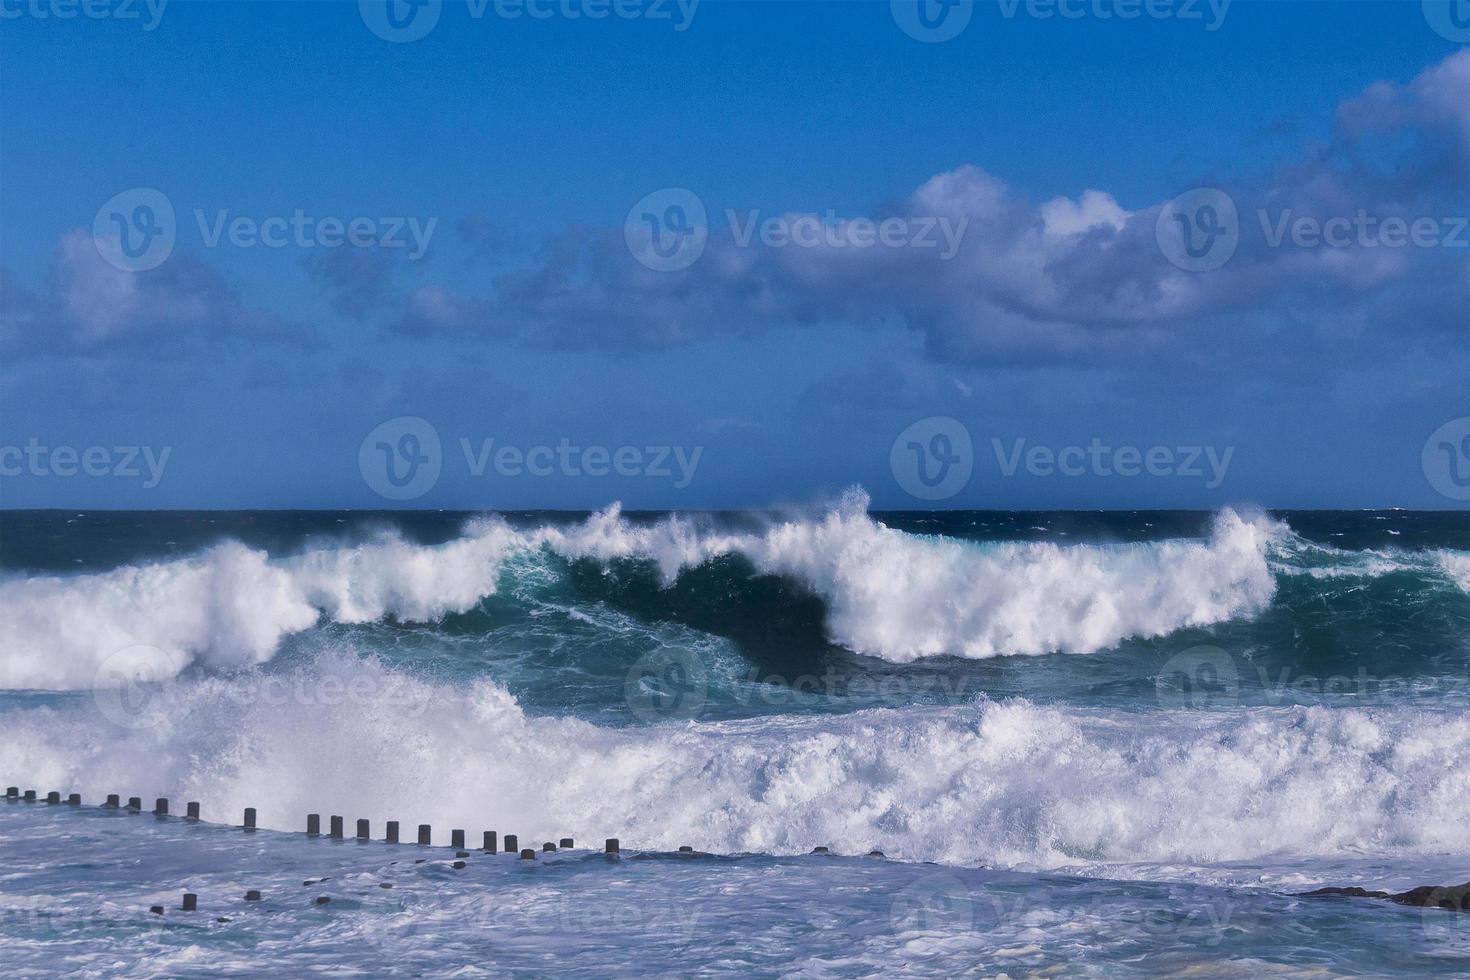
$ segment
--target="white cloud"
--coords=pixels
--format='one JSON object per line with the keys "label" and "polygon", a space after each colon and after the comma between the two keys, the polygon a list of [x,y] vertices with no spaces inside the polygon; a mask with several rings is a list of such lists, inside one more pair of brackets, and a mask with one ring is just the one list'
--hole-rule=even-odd
{"label": "white cloud", "polygon": [[1113,196],[1103,191],[1089,190],[1084,192],[1080,200],[1075,202],[1065,197],[1056,198],[1042,205],[1040,211],[1046,234],[1053,236],[1065,236],[1080,233],[1099,227],[1107,227],[1114,231],[1121,231],[1132,215],[1118,205]]}

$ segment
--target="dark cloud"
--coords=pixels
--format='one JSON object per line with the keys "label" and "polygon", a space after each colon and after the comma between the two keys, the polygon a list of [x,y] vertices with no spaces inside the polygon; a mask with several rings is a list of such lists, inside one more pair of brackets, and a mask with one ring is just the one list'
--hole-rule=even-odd
{"label": "dark cloud", "polygon": [[510,257],[515,239],[509,230],[485,216],[476,214],[462,217],[455,224],[456,237],[467,246],[472,260],[495,262]]}
{"label": "dark cloud", "polygon": [[313,278],[322,285],[332,307],[346,316],[362,322],[390,305],[390,286],[397,267],[398,256],[382,248],[343,246],[318,250],[307,258],[306,265]]}
{"label": "dark cloud", "polygon": [[458,296],[439,286],[418,287],[409,294],[402,313],[390,326],[390,330],[413,338],[481,336],[488,337],[495,333],[498,315],[494,303]]}
{"label": "dark cloud", "polygon": [[138,348],[154,355],[181,352],[204,343],[238,341],[281,343],[309,347],[312,337],[304,327],[246,307],[234,291],[213,270],[187,256],[175,254],[155,269],[139,272],[121,270],[105,260],[88,232],[78,229],[61,236],[43,292],[26,291],[5,278],[0,280],[0,342],[11,356],[50,352],[66,354],[99,354]]}

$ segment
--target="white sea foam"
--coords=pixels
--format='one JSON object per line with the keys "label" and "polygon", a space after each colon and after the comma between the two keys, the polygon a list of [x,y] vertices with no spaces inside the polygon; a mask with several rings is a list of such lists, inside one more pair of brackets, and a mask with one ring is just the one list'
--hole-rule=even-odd
{"label": "white sea foam", "polygon": [[1440,569],[1462,590],[1470,594],[1470,553],[1446,550],[1440,550],[1435,553]]}
{"label": "white sea foam", "polygon": [[[14,783],[82,792],[89,800],[108,793],[199,799],[218,819],[234,820],[245,805],[257,807],[264,826],[295,830],[308,812],[520,833],[524,840],[618,836],[630,847],[673,848],[684,843],[721,852],[801,853],[820,843],[849,854],[877,847],[901,859],[1038,868],[1162,864],[1186,869],[1233,861],[1298,862],[1342,854],[1376,854],[1407,863],[1435,854],[1465,855],[1470,823],[1462,801],[1470,779],[1470,733],[1453,706],[1332,709],[1296,707],[1138,713],[1045,706],[1022,701],[627,728],[599,727],[577,719],[528,716],[505,690],[486,679],[465,687],[433,686],[347,653],[322,655],[312,681],[285,697],[246,696],[225,677],[190,680],[159,692],[143,727],[119,730],[82,697],[65,707],[8,711],[0,767]],[[339,693],[330,707],[320,702],[328,688]]]}
{"label": "white sea foam", "polygon": [[1132,637],[1147,637],[1258,613],[1270,602],[1275,587],[1266,552],[1283,527],[1223,510],[1207,539],[1124,545],[982,544],[894,531],[866,515],[867,497],[856,491],[822,516],[772,522],[763,532],[730,533],[676,517],[648,526],[629,523],[614,505],[576,526],[517,531],[498,519],[475,520],[460,539],[429,548],[386,537],[360,546],[275,558],[236,543],[221,545],[197,557],[73,577],[43,576],[0,583],[0,633],[6,645],[0,664],[0,688],[78,689],[93,686],[103,665],[121,649],[146,644],[176,673],[194,660],[210,667],[240,667],[268,660],[285,635],[312,627],[320,618],[361,624],[391,615],[405,621],[430,621],[465,610],[495,592],[505,558],[549,548],[566,556],[606,560],[633,557],[655,561],[666,581],[718,554],[742,554],[763,571],[797,577],[825,599],[829,609],[828,632],[833,640],[859,652],[898,662],[944,653],[979,658],[1004,654],[1089,653]]}
{"label": "white sea foam", "polygon": [[1311,542],[1289,533],[1286,540],[1287,547],[1279,550],[1278,556],[1269,563],[1273,572],[1295,575],[1305,574],[1320,580],[1345,579],[1370,579],[1403,572],[1446,577],[1462,591],[1470,592],[1470,553],[1448,549],[1436,549],[1421,551],[1390,549],[1347,550]]}
{"label": "white sea foam", "polygon": [[1209,540],[1101,546],[1011,542],[984,546],[947,538],[911,536],[877,524],[851,503],[816,522],[791,522],[772,529],[752,552],[760,567],[800,577],[829,601],[831,637],[854,650],[899,662],[944,653],[980,658],[1005,654],[1090,653],[1132,637],[1161,636],[1187,626],[1202,626],[1257,613],[1268,605],[1276,587],[1265,558],[1275,527],[1266,519],[1245,520],[1229,509],[1217,514]]}
{"label": "white sea foam", "polygon": [[62,690],[90,688],[118,652],[141,646],[151,648],[152,669],[170,665],[175,673],[194,661],[209,667],[243,667],[270,659],[284,636],[310,628],[324,615],[341,623],[367,622],[392,615],[404,620],[425,621],[470,608],[495,589],[500,557],[516,535],[499,522],[476,522],[461,539],[435,547],[419,547],[390,537],[352,548],[317,551],[278,560],[234,542],[222,544],[196,557],[72,577],[42,576],[0,582],[0,687]]}

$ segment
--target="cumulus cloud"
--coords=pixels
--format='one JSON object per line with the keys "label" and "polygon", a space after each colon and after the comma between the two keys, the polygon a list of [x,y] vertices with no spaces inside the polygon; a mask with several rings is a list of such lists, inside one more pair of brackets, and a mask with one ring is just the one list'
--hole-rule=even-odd
{"label": "cumulus cloud", "polygon": [[389,302],[391,281],[396,270],[396,253],[380,248],[343,246],[317,250],[306,259],[306,267],[314,279],[323,286],[330,303],[337,311],[356,320],[365,320],[381,311]]}
{"label": "cumulus cloud", "polygon": [[1394,307],[1394,291],[1413,294],[1418,316],[1409,329],[1433,333],[1462,328],[1467,299],[1464,249],[1305,246],[1272,238],[1285,222],[1367,214],[1374,219],[1464,215],[1470,182],[1470,51],[1461,51],[1403,85],[1377,84],[1340,108],[1333,137],[1264,183],[1224,185],[1240,213],[1239,248],[1217,269],[1196,272],[1171,263],[1159,246],[1155,228],[1166,200],[1130,211],[1102,188],[1034,204],[996,175],[970,164],[936,175],[872,220],[896,219],[914,232],[934,221],[962,231],[956,249],[859,245],[858,220],[814,215],[779,215],[788,225],[802,218],[828,229],[800,245],[743,238],[745,218],[711,210],[709,243],[692,267],[671,273],[648,269],[632,258],[620,229],[575,227],[558,236],[532,264],[497,277],[483,298],[471,299],[436,286],[413,293],[399,327],[409,332],[515,329],[530,342],[573,347],[659,348],[696,342],[711,336],[831,322],[905,327],[918,333],[930,357],[972,363],[1079,360],[1176,347],[1229,321],[1235,329],[1276,330],[1283,321],[1311,319],[1314,337],[1337,322],[1356,326],[1368,311]]}
{"label": "cumulus cloud", "polygon": [[1115,232],[1122,231],[1131,215],[1117,204],[1111,195],[1100,191],[1088,190],[1075,202],[1065,197],[1054,199],[1041,206],[1040,212],[1046,234],[1056,236],[1078,234],[1100,227],[1106,227]]}
{"label": "cumulus cloud", "polygon": [[463,335],[473,333],[488,337],[494,330],[496,313],[493,304],[455,295],[441,286],[429,285],[414,289],[409,295],[402,314],[391,327],[404,334],[416,337],[428,337],[436,335]]}
{"label": "cumulus cloud", "polygon": [[147,344],[155,351],[164,346],[234,338],[304,344],[309,336],[301,327],[246,308],[228,285],[211,269],[183,255],[175,255],[158,267],[144,272],[125,271],[104,260],[91,234],[79,228],[61,235],[43,292],[26,291],[8,279],[0,282],[0,340],[11,355],[49,351],[79,353],[99,352]]}
{"label": "cumulus cloud", "polygon": [[[1470,166],[1470,50],[1464,50],[1429,68],[1405,86],[1382,82],[1372,85],[1358,98],[1346,102],[1339,111],[1339,121],[1346,132],[1357,134],[1368,132],[1414,128],[1429,132],[1443,129],[1450,136],[1461,167]],[[1464,179],[1468,175],[1462,169],[1460,176]]]}

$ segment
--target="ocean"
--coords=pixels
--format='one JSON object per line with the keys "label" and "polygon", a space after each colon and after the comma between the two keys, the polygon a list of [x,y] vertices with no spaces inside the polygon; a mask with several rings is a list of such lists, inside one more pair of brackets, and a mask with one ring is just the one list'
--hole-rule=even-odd
{"label": "ocean", "polygon": [[[1392,511],[878,512],[855,490],[826,508],[746,513],[151,512],[0,512],[0,782],[40,797],[0,803],[0,960],[12,976],[68,970],[95,975],[376,975],[1249,976],[1470,975],[1470,915],[1376,899],[1302,894],[1329,885],[1396,891],[1470,881],[1470,521],[1465,514]],[[345,818],[345,840],[306,836],[307,814]],[[483,831],[515,836],[534,856],[483,851]],[[404,844],[384,842],[386,821],[400,821]],[[466,831],[466,857],[450,847],[452,830]],[[433,847],[411,844],[427,823]],[[239,829],[248,806],[259,829]]]}

